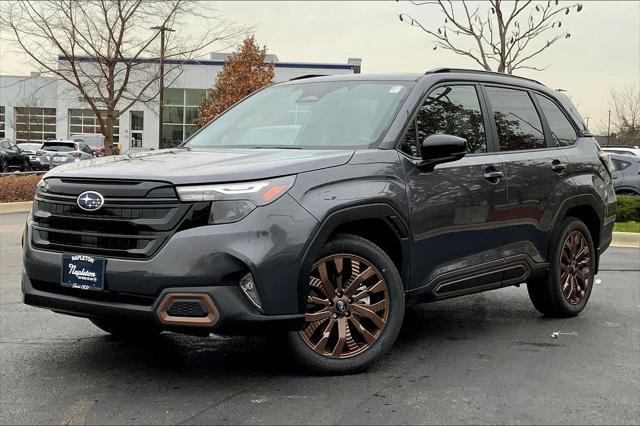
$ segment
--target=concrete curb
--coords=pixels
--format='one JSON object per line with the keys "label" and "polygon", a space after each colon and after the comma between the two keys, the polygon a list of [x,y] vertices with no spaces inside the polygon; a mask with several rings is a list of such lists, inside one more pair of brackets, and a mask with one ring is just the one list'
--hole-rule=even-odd
{"label": "concrete curb", "polygon": [[10,213],[27,212],[31,210],[32,205],[32,201],[25,202],[0,203],[0,213]]}
{"label": "concrete curb", "polygon": [[[626,232],[613,232],[613,238],[611,244],[611,246],[615,247],[640,248],[640,233]],[[5,213],[11,213],[26,212],[30,211],[32,204],[31,200],[26,202],[0,203],[0,214]]]}
{"label": "concrete curb", "polygon": [[623,247],[640,248],[640,233],[628,232],[614,232],[612,241],[610,246],[617,247]]}

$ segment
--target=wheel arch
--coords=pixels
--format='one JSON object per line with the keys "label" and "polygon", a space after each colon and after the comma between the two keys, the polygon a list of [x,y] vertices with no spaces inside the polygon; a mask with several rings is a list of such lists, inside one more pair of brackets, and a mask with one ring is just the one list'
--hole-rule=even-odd
{"label": "wheel arch", "polygon": [[[591,234],[596,252],[600,244],[602,236],[604,220],[604,207],[593,194],[583,194],[569,198],[563,203],[556,216],[552,230],[553,235],[566,217],[574,217],[584,222]],[[595,255],[595,270],[597,274],[599,263],[599,255]],[[551,249],[552,241],[550,239],[546,255],[547,260]]]}
{"label": "wheel arch", "polygon": [[365,238],[380,247],[391,259],[398,269],[405,288],[409,278],[409,250],[408,227],[400,214],[391,205],[384,203],[373,203],[362,205],[352,206],[333,211],[322,220],[310,242],[306,248],[302,259],[298,281],[299,308],[301,312],[304,310],[308,288],[308,282],[306,278],[321,249],[330,239],[339,234],[353,234]]}
{"label": "wheel arch", "polygon": [[630,186],[623,186],[615,188],[615,191],[616,195],[640,195],[640,189]]}

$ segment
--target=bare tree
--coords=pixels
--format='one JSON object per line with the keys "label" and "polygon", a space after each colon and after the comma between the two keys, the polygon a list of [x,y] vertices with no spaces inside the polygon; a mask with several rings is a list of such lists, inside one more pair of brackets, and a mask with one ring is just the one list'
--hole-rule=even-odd
{"label": "bare tree", "polygon": [[611,122],[609,127],[608,120],[600,122],[599,129],[602,134],[606,135],[610,132],[618,144],[640,145],[640,88],[634,85],[629,85],[619,89],[610,89],[610,97],[609,106],[611,114]]}
{"label": "bare tree", "polygon": [[[138,102],[153,102],[158,95],[159,80],[166,75],[177,77],[180,62],[195,57],[214,44],[234,44],[244,30],[211,14],[211,6],[185,0],[156,1],[136,0],[58,0],[36,1],[23,0],[3,4],[0,10],[0,23],[3,28],[3,40],[12,43],[44,75],[52,75],[62,80],[78,92],[94,113],[105,139],[105,155],[112,154],[113,130],[116,119]],[[159,41],[165,28],[180,25],[180,20],[188,16],[194,20],[201,20],[194,26],[192,21],[188,27],[202,29],[200,34],[172,32],[165,33],[164,51],[160,51]],[[160,58],[172,64],[173,68],[160,73]]]}
{"label": "bare tree", "polygon": [[412,4],[418,6],[435,7],[442,17],[444,22],[436,28],[430,28],[424,25],[417,19],[408,14],[403,13],[399,15],[401,21],[424,31],[434,39],[434,50],[441,48],[472,59],[486,70],[511,74],[518,69],[542,70],[547,67],[531,66],[531,60],[562,39],[570,37],[570,33],[563,31],[561,18],[574,11],[579,12],[583,9],[581,4],[573,4],[566,6],[558,6],[558,0],[544,2],[516,0],[510,3],[512,7],[506,6],[502,0],[494,0],[474,6],[468,1],[427,0],[421,1],[411,0]]}

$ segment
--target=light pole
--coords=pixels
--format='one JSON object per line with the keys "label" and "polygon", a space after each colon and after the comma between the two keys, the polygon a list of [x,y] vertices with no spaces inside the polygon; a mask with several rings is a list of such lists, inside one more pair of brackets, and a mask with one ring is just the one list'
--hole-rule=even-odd
{"label": "light pole", "polygon": [[608,123],[607,140],[607,146],[610,145],[610,126],[611,116],[611,112],[609,109],[608,114]]}
{"label": "light pole", "polygon": [[160,31],[160,46],[159,83],[159,114],[158,112],[159,120],[158,130],[159,134],[159,148],[162,148],[162,138],[163,116],[163,102],[164,80],[164,67],[165,45],[165,32],[176,32],[171,28],[167,26],[163,24],[160,26],[154,26],[149,29]]}

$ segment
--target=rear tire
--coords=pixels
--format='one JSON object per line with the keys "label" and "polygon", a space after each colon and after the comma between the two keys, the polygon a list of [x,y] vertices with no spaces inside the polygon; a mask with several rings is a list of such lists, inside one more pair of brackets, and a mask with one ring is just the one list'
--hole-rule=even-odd
{"label": "rear tire", "polygon": [[561,224],[554,233],[552,237],[550,258],[550,268],[547,275],[527,283],[527,290],[534,307],[543,314],[552,317],[570,317],[578,315],[585,307],[589,299],[593,287],[595,258],[596,254],[593,241],[589,230],[583,222],[573,217],[567,217]]}
{"label": "rear tire", "polygon": [[161,330],[154,325],[153,324],[141,323],[100,318],[93,318],[89,320],[96,326],[102,330],[118,338],[127,339],[146,338],[154,336],[160,333]]}
{"label": "rear tire", "polygon": [[395,342],[403,321],[405,304],[402,280],[393,262],[385,252],[373,243],[359,236],[343,234],[336,237],[325,245],[311,271],[306,321],[302,330],[289,333],[289,342],[295,356],[304,366],[323,374],[347,374],[362,371],[374,364]]}
{"label": "rear tire", "polygon": [[30,162],[28,159],[25,159],[21,168],[21,171],[25,172],[30,171],[32,170]]}

